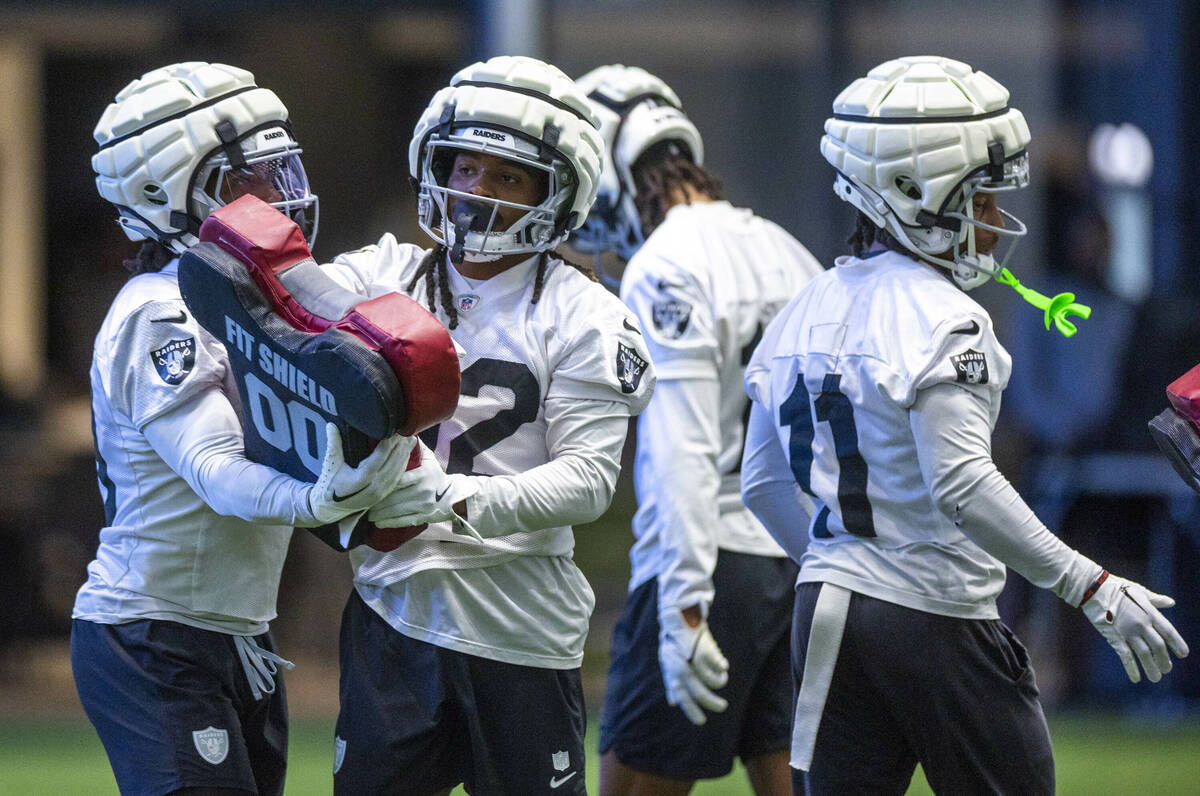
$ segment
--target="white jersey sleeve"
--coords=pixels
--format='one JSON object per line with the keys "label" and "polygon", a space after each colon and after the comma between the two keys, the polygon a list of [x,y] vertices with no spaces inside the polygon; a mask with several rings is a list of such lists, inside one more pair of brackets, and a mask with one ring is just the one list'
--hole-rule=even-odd
{"label": "white jersey sleeve", "polygon": [[639,252],[635,257],[627,278],[622,280],[621,298],[641,320],[646,336],[646,343],[660,378],[716,379],[719,347],[712,304],[696,276],[679,265],[656,254]]}
{"label": "white jersey sleeve", "polygon": [[218,388],[226,378],[227,358],[222,344],[199,326],[181,299],[151,301],[134,308],[120,325],[111,341],[109,363],[103,374],[108,380],[106,387],[114,410],[128,417],[139,430],[158,415],[206,390]]}
{"label": "white jersey sleeve", "polygon": [[[938,384],[955,384],[985,397],[993,404],[992,423],[999,408],[999,395],[1007,385],[1011,372],[1011,358],[997,340],[990,318],[984,313],[977,313],[970,308],[953,312],[932,329],[927,348],[907,363],[905,369],[908,380],[903,399],[904,405],[911,406],[918,392]],[[903,345],[911,345],[912,340],[904,340]],[[904,356],[897,350],[898,360]]]}
{"label": "white jersey sleeve", "polygon": [[332,262],[322,265],[322,269],[344,287],[369,299],[392,292],[405,293],[424,304],[424,295],[406,289],[428,251],[416,245],[399,243],[391,233],[385,233],[378,242],[337,256]]}
{"label": "white jersey sleeve", "polygon": [[[552,375],[546,398],[568,398],[614,401],[624,406],[629,416],[641,414],[654,391],[657,375],[640,328],[625,306],[597,284],[586,281],[568,265],[559,264],[552,278],[556,283],[551,301],[556,302],[559,328],[548,346]],[[565,278],[580,284],[573,294],[565,288]]]}

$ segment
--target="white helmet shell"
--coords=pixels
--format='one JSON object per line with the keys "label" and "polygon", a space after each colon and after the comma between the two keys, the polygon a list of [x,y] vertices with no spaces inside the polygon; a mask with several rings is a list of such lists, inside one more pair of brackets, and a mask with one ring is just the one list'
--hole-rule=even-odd
{"label": "white helmet shell", "polygon": [[101,150],[91,158],[99,194],[117,207],[121,226],[131,240],[153,239],[179,253],[195,242],[200,223],[212,210],[224,204],[219,189],[226,179],[246,178],[248,169],[271,175],[270,203],[300,222],[311,242],[316,230],[316,197],[311,194],[298,156],[301,151],[288,124],[288,111],[273,91],[256,86],[251,72],[223,64],[184,62],[154,70],[129,83],[106,108],[93,134]]}
{"label": "white helmet shell", "polygon": [[[996,192],[1024,187],[1028,182],[1027,146],[1031,136],[1022,113],[1008,104],[1010,92],[986,74],[956,60],[933,56],[916,56],[887,61],[855,81],[837,96],[821,142],[821,154],[839,172],[834,191],[894,236],[917,256],[953,270],[957,281],[970,288],[992,276],[993,265],[974,251],[974,227],[987,226],[973,219],[969,198],[977,191]],[[1025,227],[1007,213],[1017,229],[989,228],[1001,234],[1021,236]],[[954,261],[933,256],[954,249]],[[967,241],[969,250],[960,258],[957,245]]]}
{"label": "white helmet shell", "polygon": [[632,169],[638,158],[654,145],[664,141],[675,141],[695,164],[702,165],[704,156],[703,143],[699,131],[683,111],[678,96],[664,81],[642,68],[615,64],[598,67],[579,78],[576,82],[587,95],[600,120],[600,128],[608,154],[600,181],[596,205],[586,224],[572,239],[572,245],[581,251],[596,252],[611,249],[627,261],[644,240],[635,204],[636,190]]}
{"label": "white helmet shell", "polygon": [[449,86],[437,92],[415,126],[409,150],[410,175],[418,192],[419,225],[439,244],[454,245],[455,230],[447,212],[448,197],[460,195],[445,186],[446,175],[437,173],[439,151],[474,151],[506,158],[548,173],[549,194],[538,206],[518,206],[483,197],[463,195],[480,202],[518,207],[526,213],[506,230],[492,230],[490,220],[486,231],[469,231],[463,244],[471,259],[492,259],[509,254],[546,251],[559,244],[570,231],[583,223],[595,199],[604,151],[597,120],[586,99],[570,78],[550,64],[525,56],[499,56],[464,68],[454,75]]}

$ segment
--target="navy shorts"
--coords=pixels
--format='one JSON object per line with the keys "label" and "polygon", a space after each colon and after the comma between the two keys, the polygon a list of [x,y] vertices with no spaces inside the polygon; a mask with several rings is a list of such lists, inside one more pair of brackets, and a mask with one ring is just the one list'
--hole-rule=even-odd
{"label": "navy shorts", "polygon": [[728,685],[716,692],[729,702],[726,712],[709,714],[705,726],[692,725],[680,708],[668,705],[658,656],[659,640],[657,579],[647,581],[630,594],[614,632],[600,737],[600,753],[614,752],[620,763],[638,771],[685,780],[716,778],[730,773],[735,756],[745,761],[766,753],[789,750],[791,717],[794,709],[789,659],[789,644],[796,566],[789,558],[774,558],[720,550],[713,577],[715,595],[708,617],[709,628],[730,664]]}
{"label": "navy shorts", "polygon": [[[283,791],[287,746],[286,699],[281,678],[275,675],[276,690],[255,701],[231,636],[168,621],[144,620],[112,625],[74,619],[70,643],[72,667],[79,697],[105,748],[122,795],[156,796],[183,788],[231,788],[259,794],[279,794]],[[270,633],[254,637],[258,646],[274,652]]]}
{"label": "navy shorts", "polygon": [[392,627],[352,591],[343,615],[340,644],[341,707],[336,726],[333,792],[347,796],[365,796],[411,794],[422,796],[462,783],[473,796],[586,794],[584,744],[586,717],[579,669],[559,670],[514,665],[454,651],[405,636]]}
{"label": "navy shorts", "polygon": [[[904,794],[918,761],[935,793],[1053,794],[1054,772],[1051,744],[1027,651],[1007,627],[999,620],[968,620],[932,614],[854,593],[850,600],[843,638],[817,734],[811,770],[802,778],[809,794],[849,793]],[[798,687],[820,583],[803,583],[797,588],[793,643],[794,676]]]}

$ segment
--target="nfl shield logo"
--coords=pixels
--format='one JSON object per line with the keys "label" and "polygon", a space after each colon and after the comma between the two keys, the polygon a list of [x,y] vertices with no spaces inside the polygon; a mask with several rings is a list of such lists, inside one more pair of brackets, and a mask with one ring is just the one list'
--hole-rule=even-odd
{"label": "nfl shield logo", "polygon": [[346,741],[335,735],[335,754],[333,766],[333,773],[337,775],[343,763],[346,749]]}
{"label": "nfl shield logo", "polygon": [[627,394],[635,392],[640,382],[641,377],[647,366],[647,361],[639,356],[634,350],[622,343],[619,343],[616,361],[617,376],[623,393]]}
{"label": "nfl shield logo", "polygon": [[171,340],[164,346],[150,352],[150,357],[158,373],[164,382],[170,385],[176,385],[182,382],[191,371],[195,362],[196,347],[194,338]]}
{"label": "nfl shield logo", "polygon": [[569,751],[557,751],[552,754],[552,764],[555,770],[560,771],[566,770],[570,764]]}
{"label": "nfl shield logo", "polygon": [[228,733],[226,729],[217,729],[210,726],[203,730],[193,731],[193,739],[195,747],[202,758],[207,762],[216,766],[225,760],[229,750]]}
{"label": "nfl shield logo", "polygon": [[464,312],[468,312],[474,308],[480,301],[480,296],[473,294],[464,294],[457,297],[457,306],[459,311]]}

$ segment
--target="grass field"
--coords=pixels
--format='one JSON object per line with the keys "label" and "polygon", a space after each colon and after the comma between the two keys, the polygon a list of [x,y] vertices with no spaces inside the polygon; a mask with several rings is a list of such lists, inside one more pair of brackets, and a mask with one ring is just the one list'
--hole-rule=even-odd
{"label": "grass field", "polygon": [[[1051,717],[1056,752],[1059,794],[1181,796],[1200,793],[1200,719],[1170,725],[1137,723],[1108,717]],[[34,722],[8,721],[0,725],[0,793],[4,796],[105,796],[118,793],[99,741],[87,723],[42,720]],[[287,796],[315,796],[331,792],[332,720],[293,722]],[[721,780],[702,783],[692,792],[701,796],[739,796],[751,793],[740,770]],[[596,790],[596,760],[590,757],[588,771],[589,793]],[[931,793],[918,773],[909,794]],[[589,727],[589,743],[595,744],[596,726]]]}

